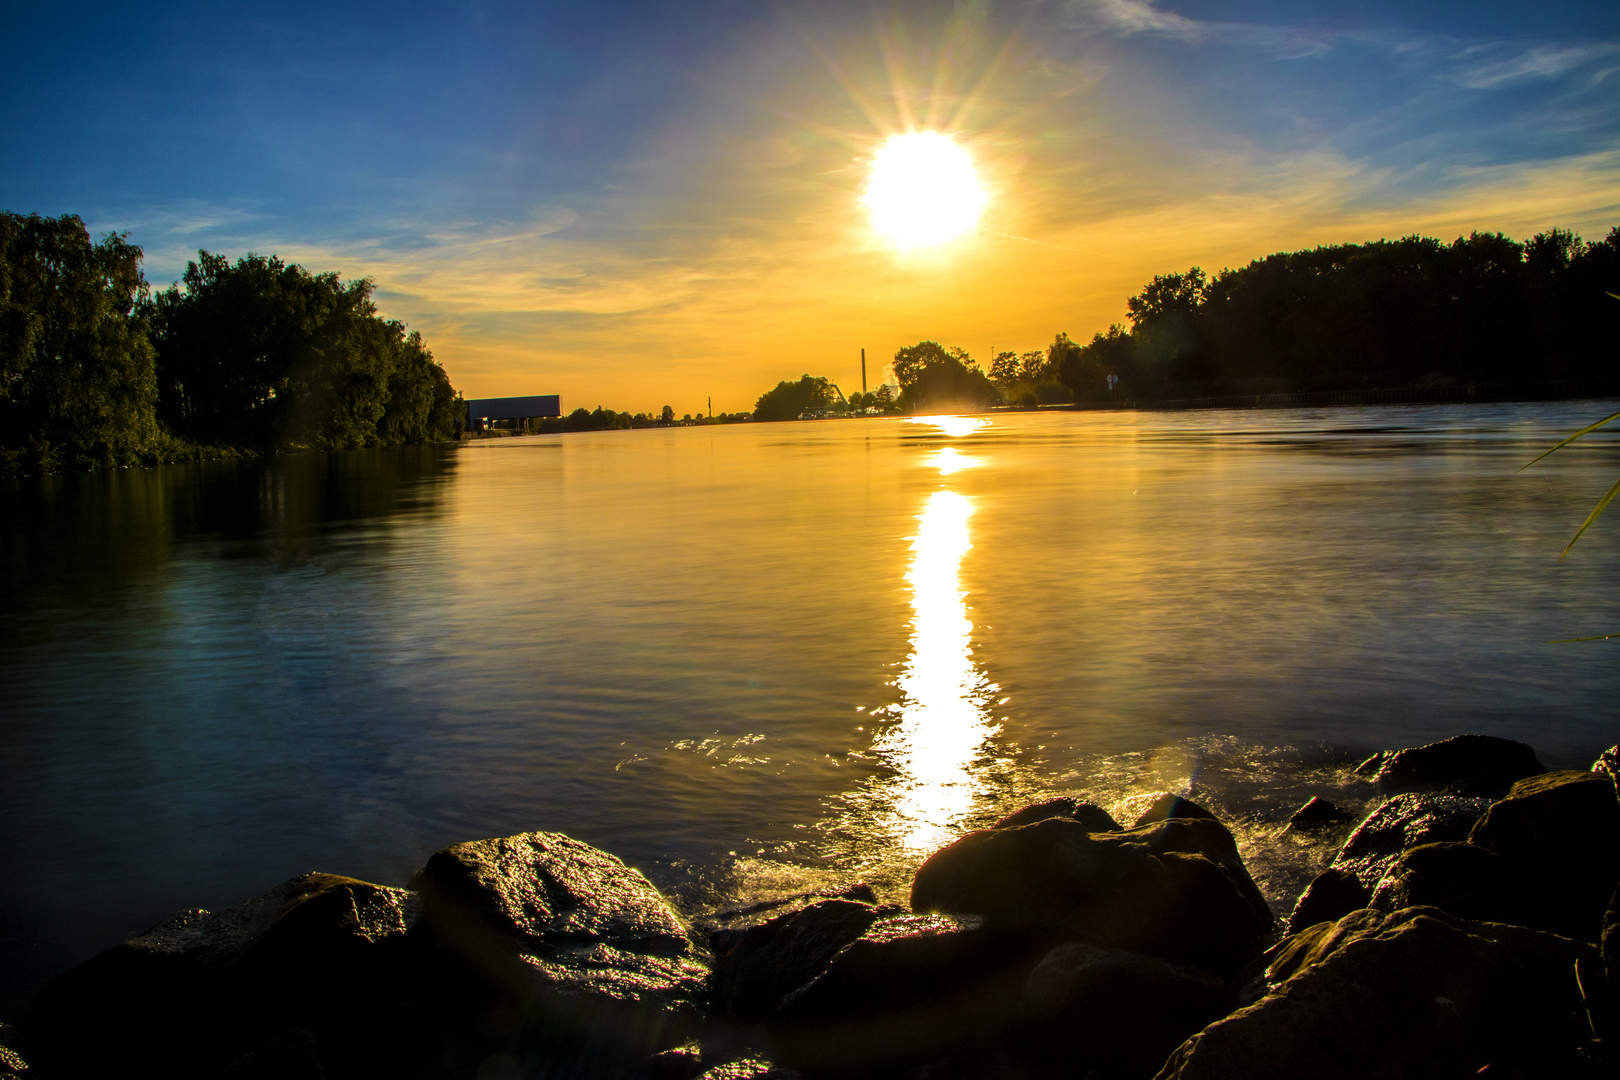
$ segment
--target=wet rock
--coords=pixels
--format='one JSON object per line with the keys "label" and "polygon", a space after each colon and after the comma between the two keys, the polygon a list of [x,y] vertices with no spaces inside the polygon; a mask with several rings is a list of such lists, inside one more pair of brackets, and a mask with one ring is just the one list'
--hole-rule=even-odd
{"label": "wet rock", "polygon": [[665,1050],[633,1064],[614,1074],[613,1080],[693,1080],[705,1071],[701,1049],[693,1044]]}
{"label": "wet rock", "polygon": [[702,1073],[697,1080],[799,1080],[801,1074],[794,1070],[776,1065],[765,1059],[757,1058],[745,1058],[719,1065]]}
{"label": "wet rock", "polygon": [[1029,806],[1014,812],[996,822],[991,828],[996,829],[1014,828],[1051,818],[1071,818],[1080,822],[1091,832],[1117,832],[1123,829],[1106,810],[1094,804],[1065,797]]}
{"label": "wet rock", "polygon": [[917,1064],[944,1054],[971,1054],[994,1044],[1011,1027],[1022,981],[1039,956],[1027,953],[1017,941],[966,920],[940,915],[902,915],[880,918],[862,936],[842,949],[816,979],[788,995],[772,1033],[775,1058],[785,1065],[813,1073],[842,1073]]}
{"label": "wet rock", "polygon": [[1604,775],[1566,770],[1520,780],[1505,797],[1492,805],[1471,830],[1470,841],[1505,858],[1521,881],[1525,924],[1586,941],[1597,941],[1604,911],[1620,877],[1620,805],[1613,785]]}
{"label": "wet rock", "polygon": [[1020,1008],[1024,1045],[1068,1072],[1082,1076],[1094,1070],[1110,1077],[1151,1077],[1176,1045],[1228,1011],[1229,997],[1222,981],[1203,971],[1130,952],[1070,943],[1048,953],[1027,978]]}
{"label": "wet rock", "polygon": [[1403,794],[1389,799],[1361,822],[1348,838],[1335,859],[1332,867],[1354,874],[1370,893],[1403,851],[1428,843],[1466,840],[1474,824],[1490,805],[1487,799],[1433,794]]}
{"label": "wet rock", "polygon": [[[362,1053],[373,1062],[393,1054],[409,1056],[410,1034],[400,1028],[399,977],[410,961],[410,932],[420,911],[417,898],[408,892],[330,874],[306,874],[288,881],[265,894],[220,912],[185,911],[50,981],[42,992],[26,1031],[42,1070],[68,1075],[122,1072],[128,1065],[128,1046],[138,1045],[172,1075],[214,1075],[262,1043],[293,1027],[323,1033],[336,1064]],[[99,1038],[83,1038],[92,1024]]]}
{"label": "wet rock", "polygon": [[1298,900],[1287,922],[1286,932],[1291,935],[1322,922],[1333,922],[1354,911],[1367,907],[1372,893],[1353,872],[1331,866],[1315,878]]}
{"label": "wet rock", "polygon": [[1090,833],[1076,821],[1056,817],[1017,828],[974,832],[936,853],[916,872],[911,895],[912,910],[978,914],[996,931],[1048,942],[1072,940],[1137,951],[1222,972],[1241,965],[1273,923],[1268,906],[1245,869],[1232,836],[1217,820],[1176,816],[1120,833]]}
{"label": "wet rock", "polygon": [[1180,1046],[1158,1074],[1161,1080],[1201,1080],[1207,1078],[1358,1080],[1368,1077],[1467,1077],[1489,1068],[1517,1077],[1581,1076],[1584,1065],[1578,1048],[1586,1039],[1585,1022],[1571,973],[1576,960],[1592,958],[1590,945],[1516,926],[1457,919],[1432,908],[1411,908],[1393,913],[1359,911],[1335,924],[1320,924],[1290,940],[1268,974],[1272,987],[1262,999],[1212,1024]]}
{"label": "wet rock", "polygon": [[861,936],[884,911],[873,904],[847,899],[824,899],[800,909],[787,911],[750,928],[723,931],[710,938],[716,954],[711,993],[713,1008],[724,1014],[743,1019],[763,1018],[776,1010],[785,995],[817,977],[842,948]]}
{"label": "wet rock", "polygon": [[1303,832],[1315,831],[1353,820],[1353,816],[1322,797],[1313,797],[1292,814],[1286,827],[1288,831]]}
{"label": "wet rock", "polygon": [[311,1032],[301,1029],[291,1029],[271,1039],[233,1064],[220,1074],[219,1080],[323,1080],[328,1074],[321,1060],[315,1037]]}
{"label": "wet rock", "polygon": [[876,895],[869,884],[859,882],[840,886],[800,892],[743,905],[721,909],[693,920],[693,929],[708,938],[730,931],[746,930],[780,915],[800,910],[819,901],[831,899],[853,900],[869,904],[877,904]]}
{"label": "wet rock", "polygon": [[1154,794],[1133,797],[1124,804],[1128,812],[1135,813],[1133,829],[1171,818],[1201,818],[1217,820],[1215,815],[1191,800],[1172,792],[1162,792]]}
{"label": "wet rock", "polygon": [[545,1057],[553,1074],[597,1072],[682,1043],[691,1025],[707,975],[707,957],[666,901],[643,876],[612,855],[561,834],[536,832],[459,844],[435,853],[410,884],[424,897],[424,923],[439,944],[491,998],[483,1011],[504,1018],[498,1025],[485,1022],[488,1031]]}
{"label": "wet rock", "polygon": [[1599,941],[1601,959],[1607,981],[1615,994],[1620,996],[1620,887],[1617,887],[1608,904],[1603,917]]}
{"label": "wet rock", "polygon": [[1516,780],[1546,772],[1531,746],[1511,740],[1483,735],[1462,735],[1423,746],[1379,753],[1360,764],[1356,773],[1373,779],[1385,792],[1437,791],[1473,797],[1500,798]]}
{"label": "wet rock", "polygon": [[1519,880],[1508,860],[1483,847],[1463,842],[1443,842],[1421,845],[1404,852],[1377,885],[1367,906],[1389,913],[1413,906],[1433,906],[1462,919],[1518,923],[1523,920]]}

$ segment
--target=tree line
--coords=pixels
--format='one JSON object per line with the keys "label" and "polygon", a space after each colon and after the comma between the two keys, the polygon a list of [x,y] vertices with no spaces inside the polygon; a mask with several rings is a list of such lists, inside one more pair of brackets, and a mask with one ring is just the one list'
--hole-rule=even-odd
{"label": "tree line", "polygon": [[[901,393],[883,411],[983,409],[990,406],[1142,401],[1248,394],[1486,384],[1500,390],[1533,392],[1559,386],[1566,394],[1594,396],[1620,392],[1613,341],[1617,324],[1609,292],[1620,293],[1620,226],[1601,241],[1585,242],[1568,230],[1552,229],[1521,243],[1498,233],[1475,232],[1449,243],[1421,236],[1276,253],[1209,277],[1202,268],[1156,276],[1126,303],[1127,322],[1096,333],[1084,345],[1061,332],[1042,350],[999,352],[985,368],[965,351],[928,340],[896,351],[893,367]],[[807,375],[796,383],[783,382],[758,400],[758,420],[834,414],[839,410],[828,380]]]}
{"label": "tree line", "polygon": [[441,441],[457,437],[466,407],[418,333],[378,315],[370,279],[344,281],[335,273],[313,273],[272,256],[248,255],[234,262],[202,250],[179,282],[155,294],[143,278],[142,249],[116,233],[93,243],[83,222],[74,214],[52,219],[0,211],[0,467],[9,472],[151,464],[234,450],[332,449]]}

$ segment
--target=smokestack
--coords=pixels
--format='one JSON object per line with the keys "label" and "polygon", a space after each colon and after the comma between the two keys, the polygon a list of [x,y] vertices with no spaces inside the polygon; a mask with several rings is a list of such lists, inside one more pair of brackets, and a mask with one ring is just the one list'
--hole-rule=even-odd
{"label": "smokestack", "polygon": [[866,371],[865,358],[865,351],[862,347],[861,354],[862,392],[863,396],[867,391]]}

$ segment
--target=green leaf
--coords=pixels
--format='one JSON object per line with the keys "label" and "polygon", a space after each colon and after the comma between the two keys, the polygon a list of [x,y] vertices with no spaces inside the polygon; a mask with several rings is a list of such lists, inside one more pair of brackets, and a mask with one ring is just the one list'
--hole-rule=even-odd
{"label": "green leaf", "polygon": [[1620,480],[1616,482],[1593,509],[1560,556],[1560,562],[1587,529],[1588,529],[1607,506],[1620,492]]}
{"label": "green leaf", "polygon": [[1535,464],[1547,456],[1587,434],[1604,426],[1620,417],[1619,411],[1569,436],[1516,471],[1522,471]]}

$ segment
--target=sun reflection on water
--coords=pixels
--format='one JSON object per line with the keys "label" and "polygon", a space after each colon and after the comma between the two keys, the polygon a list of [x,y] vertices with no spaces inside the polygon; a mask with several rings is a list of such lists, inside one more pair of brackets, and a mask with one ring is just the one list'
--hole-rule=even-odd
{"label": "sun reflection on water", "polygon": [[900,845],[914,851],[930,851],[951,839],[953,823],[969,811],[982,784],[972,767],[998,729],[986,714],[990,698],[998,688],[977,671],[971,656],[971,625],[959,579],[960,561],[971,548],[968,526],[973,504],[961,494],[942,490],[929,496],[912,546],[913,558],[906,576],[912,591],[913,622],[912,649],[897,684],[902,700],[889,711],[898,719],[875,740],[874,750],[897,772],[888,784],[893,801],[887,830]]}
{"label": "sun reflection on water", "polygon": [[981,417],[950,415],[907,417],[905,422],[938,427],[945,434],[952,437],[959,437],[971,434],[981,427],[987,426],[991,421]]}

